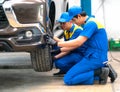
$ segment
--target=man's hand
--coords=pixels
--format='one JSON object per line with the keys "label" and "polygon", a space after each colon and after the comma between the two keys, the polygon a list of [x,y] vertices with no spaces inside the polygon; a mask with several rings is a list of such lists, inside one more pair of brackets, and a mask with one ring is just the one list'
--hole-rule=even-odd
{"label": "man's hand", "polygon": [[57,42],[53,39],[52,38],[48,38],[47,40],[46,38],[46,42],[47,44],[57,46]]}
{"label": "man's hand", "polygon": [[56,47],[57,43],[52,37],[47,34],[43,36],[45,37],[44,38],[47,44],[51,45],[55,45]]}

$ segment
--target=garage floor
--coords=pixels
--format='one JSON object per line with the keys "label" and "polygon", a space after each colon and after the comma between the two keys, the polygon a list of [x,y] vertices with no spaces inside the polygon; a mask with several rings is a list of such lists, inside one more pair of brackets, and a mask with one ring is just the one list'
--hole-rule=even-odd
{"label": "garage floor", "polygon": [[[62,78],[63,77],[53,77],[55,76],[51,75],[59,70],[53,69],[52,71],[46,72],[36,72],[32,69],[0,69],[0,92],[89,92],[120,92],[120,67],[120,63],[112,59],[109,53],[109,60],[113,60],[109,62],[112,64],[112,65],[116,70],[118,74],[118,77],[115,83],[111,84],[109,79],[107,84],[105,85],[101,85],[97,84],[93,85],[84,85],[72,86],[68,86],[64,85]],[[21,54],[16,54],[17,59],[20,60],[21,58],[21,62],[24,61],[25,61],[29,62],[30,58],[29,60],[28,54],[22,55],[21,57]],[[120,55],[120,52],[112,52],[112,56],[116,58],[117,59],[119,59]],[[4,55],[1,54],[0,56],[2,56],[2,61],[0,58],[1,63],[3,60],[5,60]],[[12,60],[11,61],[15,59],[14,57],[10,59]],[[26,57],[23,61],[23,56]]]}

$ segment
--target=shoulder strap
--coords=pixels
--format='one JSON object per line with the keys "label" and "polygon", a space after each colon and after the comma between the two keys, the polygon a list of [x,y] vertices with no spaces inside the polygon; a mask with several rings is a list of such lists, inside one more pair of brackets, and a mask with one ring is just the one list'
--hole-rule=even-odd
{"label": "shoulder strap", "polygon": [[93,21],[97,24],[98,29],[104,28],[104,26],[98,21],[94,18],[91,18],[86,22]]}
{"label": "shoulder strap", "polygon": [[73,35],[77,29],[83,30],[84,29],[80,26],[75,25],[75,26],[72,32],[70,32],[66,30],[64,30],[64,34],[66,39],[70,39]]}
{"label": "shoulder strap", "polygon": [[70,33],[70,39],[74,33],[77,29],[83,30],[84,29],[80,26],[75,26],[73,32]]}

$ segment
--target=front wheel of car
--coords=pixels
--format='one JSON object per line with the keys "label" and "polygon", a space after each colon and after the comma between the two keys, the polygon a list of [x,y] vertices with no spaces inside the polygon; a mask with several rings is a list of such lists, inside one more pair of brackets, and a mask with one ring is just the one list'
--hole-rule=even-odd
{"label": "front wheel of car", "polygon": [[32,65],[35,71],[39,72],[43,72],[50,71],[52,69],[53,65],[51,57],[50,48],[51,50],[50,46],[46,45],[45,47],[37,48],[33,51],[29,53],[31,54],[31,59]]}

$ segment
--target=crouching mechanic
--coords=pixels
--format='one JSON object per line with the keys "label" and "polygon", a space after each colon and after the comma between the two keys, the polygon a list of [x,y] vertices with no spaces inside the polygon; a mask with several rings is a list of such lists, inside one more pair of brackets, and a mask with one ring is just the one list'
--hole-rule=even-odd
{"label": "crouching mechanic", "polygon": [[[56,44],[57,46],[64,47],[68,48],[76,46],[76,48],[80,46],[85,43],[86,43],[88,48],[87,49],[84,54],[84,57],[68,71],[64,77],[64,83],[67,85],[75,85],[82,84],[89,85],[94,84],[94,80],[95,76],[98,76],[99,78],[99,83],[102,84],[106,84],[107,82],[108,74],[112,79],[111,83],[112,81],[113,83],[116,78],[116,77],[111,69],[107,67],[104,66],[106,66],[105,61],[109,60],[108,59],[107,55],[108,51],[108,41],[106,31],[103,25],[98,21],[95,18],[87,16],[84,11],[84,14],[81,8],[77,6],[73,6],[68,10],[69,14],[71,17],[73,22],[77,24],[79,23],[79,25],[84,24],[83,32],[75,39],[69,41],[59,42],[57,43],[53,40],[49,40],[48,44],[54,45]],[[112,77],[110,76],[113,75]]]}
{"label": "crouching mechanic", "polygon": [[[84,45],[80,47],[76,49],[75,49],[72,51],[67,50],[67,51],[60,52],[60,54],[59,52],[60,49],[53,50],[52,54],[56,54],[57,54],[54,57],[54,61],[56,68],[60,69],[61,70],[57,73],[54,73],[54,75],[59,75],[64,74],[74,65],[79,61],[82,59],[83,55],[84,52],[87,47]],[[63,28],[64,34],[64,41],[66,41],[74,39],[78,37],[83,30],[82,27],[76,25],[71,22],[70,19],[68,12],[63,12],[61,15],[59,20],[57,21],[60,23],[62,30]],[[58,41],[56,42],[61,42],[61,39],[60,39],[56,37],[54,37],[54,40]],[[73,46],[72,48],[74,48]],[[57,53],[59,53],[59,54],[58,54]]]}

